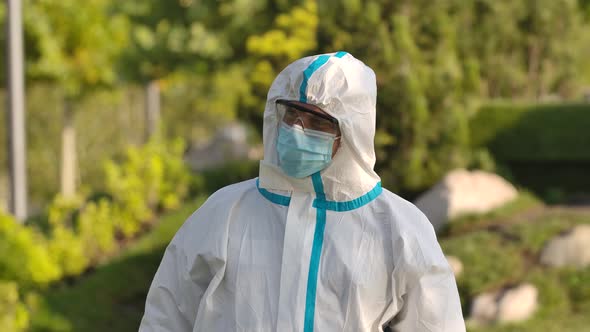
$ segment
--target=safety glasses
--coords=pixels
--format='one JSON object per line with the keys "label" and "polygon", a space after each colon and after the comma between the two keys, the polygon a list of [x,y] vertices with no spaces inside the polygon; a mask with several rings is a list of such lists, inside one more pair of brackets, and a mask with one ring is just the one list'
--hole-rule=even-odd
{"label": "safety glasses", "polygon": [[276,103],[277,111],[282,122],[290,126],[297,124],[301,126],[305,130],[319,131],[339,136],[340,134],[338,120],[328,115],[310,109],[300,104],[297,104],[288,100],[277,100]]}

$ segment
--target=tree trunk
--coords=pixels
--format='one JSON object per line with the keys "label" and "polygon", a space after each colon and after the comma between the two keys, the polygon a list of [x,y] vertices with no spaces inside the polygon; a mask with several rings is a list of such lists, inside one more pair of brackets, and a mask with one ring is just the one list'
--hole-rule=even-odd
{"label": "tree trunk", "polygon": [[160,118],[160,88],[158,80],[151,80],[146,87],[145,114],[145,138],[146,142],[158,131]]}
{"label": "tree trunk", "polygon": [[64,198],[73,197],[76,193],[77,167],[76,144],[76,138],[74,124],[74,115],[71,108],[71,100],[66,99],[64,103],[63,123],[62,132],[62,145],[61,172],[60,176],[61,180],[61,193]]}
{"label": "tree trunk", "polygon": [[26,166],[26,151],[25,120],[24,116],[25,108],[23,62],[23,52],[21,4],[19,0],[9,0],[7,3],[7,42],[6,47],[8,51],[7,58],[7,72],[8,82],[7,86],[9,90],[7,110],[9,175],[10,189],[10,211],[21,223],[27,216],[27,189]]}

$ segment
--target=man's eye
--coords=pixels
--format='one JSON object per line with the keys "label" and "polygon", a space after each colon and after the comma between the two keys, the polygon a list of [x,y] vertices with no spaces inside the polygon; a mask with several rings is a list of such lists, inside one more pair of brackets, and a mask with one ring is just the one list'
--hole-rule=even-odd
{"label": "man's eye", "polygon": [[332,127],[331,123],[327,123],[324,121],[318,121],[314,124],[314,128],[317,130],[331,130],[332,128]]}
{"label": "man's eye", "polygon": [[295,112],[291,111],[288,111],[286,112],[285,113],[284,118],[287,119],[294,119],[298,116],[297,115]]}

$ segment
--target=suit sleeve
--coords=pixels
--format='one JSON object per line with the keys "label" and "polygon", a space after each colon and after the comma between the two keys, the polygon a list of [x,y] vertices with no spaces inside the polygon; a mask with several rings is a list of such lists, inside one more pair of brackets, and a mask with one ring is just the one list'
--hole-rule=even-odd
{"label": "suit sleeve", "polygon": [[462,312],[460,300],[454,275],[437,241],[433,228],[426,217],[421,213],[414,217],[413,225],[403,237],[403,255],[399,261],[400,265],[393,275],[396,280],[396,294],[400,294],[399,299],[399,309],[389,327],[396,332],[462,332],[466,330]]}
{"label": "suit sleeve", "polygon": [[457,289],[454,278],[451,272],[446,269],[437,267],[434,267],[421,277],[416,282],[403,297],[404,303],[401,311],[397,314],[391,327],[393,331],[400,332],[420,331],[429,332],[465,332],[465,327]]}
{"label": "suit sleeve", "polygon": [[216,212],[205,206],[200,209],[188,219],[175,236],[168,246],[148,292],[144,314],[138,331],[143,332],[189,332],[193,330],[199,309],[200,303],[215,275],[223,269],[225,253],[224,246],[219,244],[226,241],[223,231],[215,221]]}

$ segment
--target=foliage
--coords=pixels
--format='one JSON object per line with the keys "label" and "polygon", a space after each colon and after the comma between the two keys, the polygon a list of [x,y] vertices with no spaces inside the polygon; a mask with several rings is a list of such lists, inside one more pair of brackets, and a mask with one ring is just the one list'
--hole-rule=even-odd
{"label": "foliage", "polygon": [[201,74],[207,70],[208,64],[207,60],[215,60],[225,58],[231,54],[232,50],[222,31],[217,30],[211,25],[220,24],[219,6],[213,3],[203,2],[183,1],[165,2],[154,0],[138,2],[120,2],[114,3],[116,12],[124,14],[132,23],[129,33],[130,42],[120,60],[120,68],[128,79],[138,82],[146,82],[151,80],[164,78],[180,68],[198,69]]}
{"label": "foliage", "polygon": [[117,215],[111,202],[106,199],[102,199],[97,202],[90,202],[85,205],[84,209],[80,214],[78,218],[79,239],[84,245],[86,257],[93,260],[98,260],[104,255],[110,255],[116,248],[117,244],[115,240],[115,235],[116,219]]}
{"label": "foliage", "polygon": [[71,229],[61,225],[55,227],[52,229],[51,238],[48,249],[49,254],[54,258],[63,271],[64,276],[75,276],[80,274],[87,268],[90,261],[85,252],[85,245],[80,237]]}
{"label": "foliage", "polygon": [[48,250],[51,256],[55,259],[62,270],[65,276],[70,276],[77,275],[84,271],[90,262],[89,258],[86,254],[85,245],[82,238],[78,234],[75,228],[76,220],[84,203],[84,198],[80,196],[66,198],[58,194],[48,208],[48,218],[50,229]]}
{"label": "foliage", "polygon": [[[587,67],[588,59],[580,49],[587,48],[589,35],[585,31],[587,23],[582,21],[576,2],[571,0],[549,1],[501,2],[484,0],[432,2],[428,1],[404,1],[392,3],[377,1],[366,1],[363,5],[358,1],[322,1],[319,10],[321,18],[318,41],[321,51],[346,49],[376,70],[378,89],[378,165],[385,183],[397,189],[414,191],[423,189],[437,180],[449,169],[469,164],[467,119],[475,110],[482,98],[500,97],[533,99],[557,93],[567,99],[575,96],[584,76],[577,73],[578,69]],[[578,51],[571,45],[581,45]]]}
{"label": "foliage", "polygon": [[262,116],[268,90],[275,77],[290,63],[306,55],[312,54],[317,48],[317,40],[316,36],[319,23],[317,0],[306,0],[299,4],[296,4],[287,11],[277,13],[271,26],[265,31],[258,34],[252,34],[247,38],[246,49],[251,60],[250,69],[250,95],[244,98],[244,106],[240,111],[240,116],[261,130],[263,121]]}
{"label": "foliage", "polygon": [[[28,295],[25,302],[20,301],[17,285],[31,289],[37,289],[64,276],[78,276],[92,264],[96,264],[113,253],[119,246],[116,236],[117,230],[127,237],[134,234],[160,210],[177,208],[188,191],[189,174],[182,160],[184,145],[180,139],[169,144],[159,140],[155,140],[142,147],[133,147],[128,150],[124,160],[118,164],[113,161],[107,163],[106,188],[110,190],[106,196],[91,200],[83,196],[69,197],[56,196],[48,208],[48,238],[31,226],[23,226],[8,216],[0,215],[0,251],[9,255],[0,256],[0,327],[2,331],[18,332],[26,330],[32,317],[32,330],[40,329],[44,331],[72,331],[70,320],[50,313],[44,301],[39,313],[34,294]],[[146,290],[154,271],[145,272],[136,271],[132,274],[113,274],[121,288],[115,292],[131,291],[126,278],[144,278],[131,292],[142,292]],[[88,312],[86,305],[80,303],[91,297],[101,303],[108,300],[107,293],[100,291],[117,284],[110,282],[96,286],[91,295],[67,303],[76,305],[78,310]],[[183,219],[176,219],[172,227],[166,224],[164,237],[167,242]],[[135,264],[146,266],[150,269],[159,261],[160,255],[156,254],[149,259],[150,265],[141,259]],[[142,241],[144,247],[163,246],[162,241],[160,236],[151,242],[146,240]],[[82,330],[89,330],[90,326],[85,325]]]}
{"label": "foliage", "polygon": [[106,180],[106,189],[115,204],[114,211],[118,212],[120,219],[116,221],[116,227],[122,231],[125,236],[130,236],[138,232],[141,223],[152,219],[155,211],[162,209],[166,210],[178,207],[188,190],[189,174],[183,160],[184,144],[180,139],[169,143],[154,140],[141,147],[132,147],[128,149],[124,161],[118,164],[113,161],[105,163]]}
{"label": "foliage", "polygon": [[[277,71],[288,64],[317,47],[315,36],[317,32],[317,28],[319,20],[317,12],[317,3],[313,0],[308,0],[299,6],[293,7],[290,12],[277,15],[272,28],[261,35],[254,35],[249,37],[247,41],[247,49],[253,56],[262,57],[269,57],[269,60],[259,62],[254,73],[255,75],[254,82],[268,87],[276,75]],[[276,72],[269,76],[267,67],[272,67],[273,63],[282,65],[283,66],[272,68]],[[262,78],[270,79],[266,80]]]}
{"label": "foliage", "polygon": [[230,65],[209,75],[192,75],[188,73],[178,73],[170,75],[164,86],[162,95],[163,105],[162,119],[164,134],[167,138],[182,137],[192,144],[199,144],[204,142],[214,134],[219,127],[236,119],[241,100],[248,97],[249,93],[248,73],[245,67],[237,65]]}
{"label": "foliage", "polygon": [[529,104],[498,103],[483,106],[470,122],[472,144],[476,147],[488,147],[495,157],[504,161],[590,161],[590,134],[587,129],[590,125],[590,106],[585,104],[549,104],[543,105]]}
{"label": "foliage", "polygon": [[14,282],[9,282],[0,280],[0,331],[15,332],[26,331],[29,324],[29,314],[24,304],[20,302],[18,289],[18,285]]}
{"label": "foliage", "polygon": [[116,74],[113,64],[120,50],[126,43],[126,33],[128,26],[125,17],[118,13],[109,12],[111,0],[95,0],[85,1],[82,7],[77,0],[49,0],[39,1],[27,0],[25,4],[24,18],[30,50],[33,55],[26,67],[28,77],[42,80],[46,79],[58,82],[69,97],[75,97],[91,88],[110,85],[115,82]]}
{"label": "foliage", "polygon": [[[145,297],[148,289],[166,246],[183,223],[204,201],[206,197],[197,197],[176,211],[164,214],[161,219],[150,232],[131,245],[122,255],[100,267],[93,274],[81,279],[71,287],[64,285],[45,290],[41,295],[42,299],[40,308],[31,318],[31,331],[58,332],[64,332],[83,331],[87,332],[110,331],[125,331],[136,330],[143,314]],[[88,310],[90,300],[94,310]]]}
{"label": "foliage", "polygon": [[470,121],[472,148],[480,150],[489,150],[499,163],[509,170],[513,181],[534,190],[549,202],[560,202],[567,198],[568,194],[579,192],[587,192],[590,185],[590,177],[587,170],[590,165],[590,151],[587,147],[590,143],[590,135],[587,129],[590,125],[590,106],[583,104],[529,104],[499,103],[495,102],[482,107]]}
{"label": "foliage", "polygon": [[453,9],[447,2],[434,5],[422,1],[388,4],[370,0],[362,11],[357,1],[340,2],[328,1],[321,3],[320,12],[321,21],[319,43],[323,49],[343,49],[349,51],[373,68],[377,74],[378,94],[377,107],[378,113],[378,166],[385,184],[395,189],[420,190],[433,183],[448,169],[466,165],[465,149],[467,145],[467,106],[479,83],[477,72],[471,72],[478,67],[470,60],[462,64],[457,44],[459,32],[454,24]]}
{"label": "foliage", "polygon": [[[558,94],[564,97],[574,96],[581,77],[576,68],[584,68],[588,63],[588,58],[582,55],[590,36],[584,32],[588,26],[582,19],[582,13],[576,0],[503,2],[488,0],[471,0],[469,1],[455,1],[457,27],[463,31],[470,31],[461,35],[459,44],[462,57],[477,61],[482,83],[480,87],[483,96],[491,98],[501,97],[534,99],[552,94]],[[577,51],[572,45],[581,45]]]}
{"label": "foliage", "polygon": [[188,190],[189,174],[182,160],[182,155],[184,148],[182,141],[177,141],[170,144],[155,140],[145,146],[129,148],[124,160],[120,163],[110,161],[106,163],[106,186],[108,196],[92,201],[82,196],[65,198],[58,194],[48,209],[48,216],[50,228],[48,251],[67,276],[77,276],[91,265],[98,263],[111,254],[119,247],[116,236],[120,232],[125,239],[134,235],[159,211],[178,207]]}
{"label": "foliage", "polygon": [[[74,126],[77,130],[77,147],[81,192],[104,191],[104,171],[102,165],[104,160],[116,158],[123,154],[128,144],[138,144],[143,142],[143,97],[137,88],[130,86],[121,86],[117,92],[97,91],[88,93],[76,103],[85,111],[76,113]],[[33,83],[27,86],[27,97],[26,126],[28,190],[30,205],[34,213],[49,204],[59,190],[59,170],[60,162],[62,118],[64,91],[59,86],[46,83]],[[0,135],[0,173],[4,174],[7,164],[6,135]],[[0,91],[0,113],[3,113],[6,102],[4,91]],[[0,131],[4,133],[6,117],[0,115]]]}
{"label": "foliage", "polygon": [[31,228],[21,225],[14,219],[7,215],[0,214],[0,250],[3,254],[0,257],[0,278],[6,280],[11,280],[18,281],[21,285],[30,286],[37,284],[45,285],[61,277],[61,272],[53,258],[47,251],[47,243],[41,234]]}

